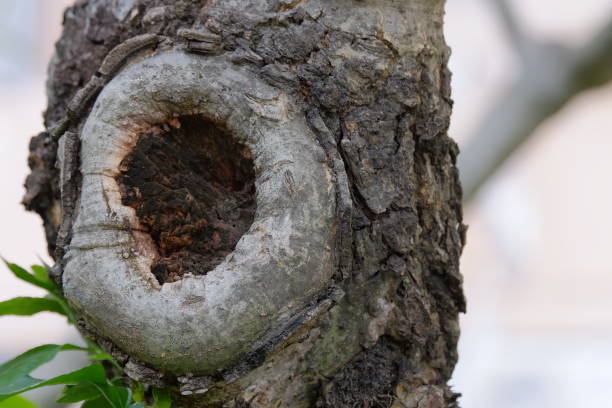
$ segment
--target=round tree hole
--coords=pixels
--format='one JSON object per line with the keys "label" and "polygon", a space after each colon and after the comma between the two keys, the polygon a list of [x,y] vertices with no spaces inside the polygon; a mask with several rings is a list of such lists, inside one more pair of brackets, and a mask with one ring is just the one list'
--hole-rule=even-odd
{"label": "round tree hole", "polygon": [[256,207],[254,182],[255,178],[251,152],[247,147],[235,141],[228,132],[200,115],[190,115],[175,118],[140,135],[133,151],[124,158],[120,165],[120,173],[117,177],[124,205],[134,208],[141,224],[145,227],[158,247],[159,257],[152,267],[152,272],[161,283],[177,281],[187,273],[198,275],[205,274],[223,261],[226,255],[232,252],[240,238],[252,224]]}

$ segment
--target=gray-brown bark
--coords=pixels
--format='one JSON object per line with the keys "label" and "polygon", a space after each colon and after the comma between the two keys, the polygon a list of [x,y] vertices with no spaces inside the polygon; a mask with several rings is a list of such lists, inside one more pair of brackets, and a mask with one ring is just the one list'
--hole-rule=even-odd
{"label": "gray-brown bark", "polygon": [[[126,366],[126,374],[143,381],[167,386],[176,392],[178,407],[292,407],[456,407],[456,397],[447,384],[457,358],[458,314],[465,309],[458,263],[466,231],[461,222],[461,193],[455,166],[457,146],[446,134],[451,108],[447,49],[442,34],[443,0],[244,0],[240,1],[82,0],[66,12],[63,33],[50,68],[45,124],[49,130],[32,139],[25,205],[43,216],[51,254],[55,255],[68,297],[83,318],[83,325]],[[117,240],[121,233],[143,237],[152,250],[141,282],[117,282],[126,292],[113,292],[112,285],[99,284],[100,298],[116,297],[146,309],[129,290],[141,284],[148,302],[167,288],[211,281],[217,273],[221,282],[231,273],[223,267],[234,257],[250,256],[247,243],[259,228],[244,231],[251,219],[247,204],[225,214],[222,209],[248,200],[249,178],[254,176],[258,194],[254,225],[262,220],[267,196],[277,194],[296,225],[312,217],[295,211],[317,207],[317,221],[287,232],[295,240],[280,249],[294,253],[302,247],[306,258],[320,261],[312,264],[288,255],[262,275],[246,270],[243,296],[253,296],[247,278],[267,279],[280,271],[304,277],[297,284],[277,278],[260,293],[278,289],[269,310],[244,330],[245,341],[228,336],[223,350],[197,364],[198,354],[182,363],[168,343],[168,360],[151,357],[165,341],[207,348],[207,340],[187,338],[195,332],[158,333],[162,343],[141,341],[140,351],[129,339],[147,331],[112,334],[123,312],[108,310],[108,323],[87,306],[79,285],[89,279],[73,267],[99,248],[103,259],[114,254],[101,248],[119,245],[119,257],[145,259],[145,251]],[[98,193],[115,210],[125,212],[128,224],[106,242],[84,243],[83,224],[98,216],[82,203],[94,202]],[[259,171],[271,165],[262,154],[272,142],[269,156],[292,169],[269,175],[272,191]],[[118,163],[100,191],[93,187],[99,161]],[[234,137],[254,154],[255,165],[247,163],[251,153],[215,141],[215,132]],[[99,94],[92,111],[93,96],[68,104],[75,94],[87,84]],[[172,201],[197,203],[179,218],[171,211]],[[177,92],[155,89],[164,74]],[[143,188],[165,177],[170,181],[160,190]],[[282,223],[268,231],[273,242],[281,237]],[[331,256],[329,263],[316,242],[327,242]],[[193,154],[209,167],[199,171],[189,157]],[[142,93],[129,82],[131,75],[141,80]],[[177,316],[190,313],[193,297],[183,311],[176,305]],[[136,116],[140,121],[131,133],[124,130]],[[177,90],[192,79],[194,92]],[[246,317],[232,311],[228,324]],[[207,77],[189,77],[190,72],[215,73]],[[226,254],[244,232],[235,254]],[[295,289],[295,302],[280,302]],[[62,174],[55,169],[56,155],[61,157]],[[201,111],[208,122],[188,116]],[[113,137],[130,142],[125,144],[107,142]],[[211,150],[224,161],[206,158]],[[246,299],[254,305],[262,305],[262,299]],[[282,161],[283,152],[296,159]],[[160,92],[168,94],[148,104]],[[81,151],[74,161],[69,151]],[[63,144],[60,154],[54,136]],[[103,266],[87,273],[99,274]]]}

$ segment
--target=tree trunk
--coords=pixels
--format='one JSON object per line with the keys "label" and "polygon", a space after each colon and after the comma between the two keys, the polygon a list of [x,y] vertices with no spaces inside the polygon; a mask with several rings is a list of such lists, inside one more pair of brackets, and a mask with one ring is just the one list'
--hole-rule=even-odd
{"label": "tree trunk", "polygon": [[443,0],[81,0],[65,12],[63,33],[50,66],[45,124],[48,130],[32,139],[25,206],[43,216],[50,252],[57,262],[53,269],[85,332],[116,357],[129,377],[156,386],[168,387],[175,395],[176,407],[455,407],[457,396],[447,385],[457,358],[458,316],[465,308],[458,263],[465,236],[461,210],[461,192],[455,166],[457,146],[446,134],[452,104],[446,64],[449,52],[442,35]]}

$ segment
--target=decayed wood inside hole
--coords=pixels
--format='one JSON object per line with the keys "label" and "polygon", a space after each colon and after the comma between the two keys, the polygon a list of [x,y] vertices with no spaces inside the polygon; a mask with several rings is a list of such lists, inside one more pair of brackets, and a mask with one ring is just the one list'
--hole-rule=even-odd
{"label": "decayed wood inside hole", "polygon": [[120,188],[123,204],[134,208],[141,224],[150,234],[157,246],[159,257],[152,266],[152,271],[160,283],[177,281],[187,273],[198,275],[205,274],[223,261],[226,255],[233,251],[237,242],[252,224],[256,208],[253,163],[250,150],[245,146],[233,140],[230,134],[215,124],[198,115],[177,117],[140,135],[133,151],[125,157],[120,166],[121,173],[117,178]]}

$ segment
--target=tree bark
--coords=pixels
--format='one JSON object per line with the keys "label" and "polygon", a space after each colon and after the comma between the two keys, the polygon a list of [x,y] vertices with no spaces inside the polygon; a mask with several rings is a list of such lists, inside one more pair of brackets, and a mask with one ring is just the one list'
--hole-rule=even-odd
{"label": "tree bark", "polygon": [[56,276],[81,320],[82,330],[115,356],[129,377],[156,386],[169,387],[178,407],[456,407],[458,395],[447,385],[457,359],[458,313],[466,311],[458,262],[465,238],[461,209],[461,190],[455,165],[458,147],[447,135],[451,106],[447,47],[443,39],[443,0],[176,0],[82,0],[66,11],[63,32],[49,70],[46,130],[32,139],[24,205],[42,216]]}

